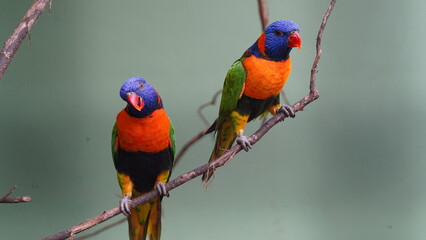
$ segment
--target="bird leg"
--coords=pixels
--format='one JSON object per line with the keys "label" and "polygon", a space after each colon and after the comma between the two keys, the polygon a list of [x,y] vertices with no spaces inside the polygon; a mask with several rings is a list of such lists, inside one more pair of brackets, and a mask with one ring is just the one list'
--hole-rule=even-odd
{"label": "bird leg", "polygon": [[293,118],[295,117],[295,113],[291,106],[285,104],[284,103],[281,107],[276,110],[276,114],[281,113],[285,116],[285,118],[289,117]]}
{"label": "bird leg", "polygon": [[247,152],[252,148],[249,137],[243,135],[243,129],[241,129],[238,134],[236,140],[237,144],[238,144]]}
{"label": "bird leg", "polygon": [[162,182],[158,182],[156,186],[156,188],[160,195],[163,196],[169,197],[170,195],[166,188],[165,184]]}
{"label": "bird leg", "polygon": [[125,195],[120,201],[120,209],[125,216],[131,215],[129,214],[131,213],[129,203],[130,205],[131,200],[129,195]]}

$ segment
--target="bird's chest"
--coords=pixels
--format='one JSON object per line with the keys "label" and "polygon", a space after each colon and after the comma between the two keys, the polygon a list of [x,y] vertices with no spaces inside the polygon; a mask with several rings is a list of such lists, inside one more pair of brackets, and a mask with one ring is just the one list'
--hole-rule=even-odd
{"label": "bird's chest", "polygon": [[289,58],[286,60],[278,62],[257,58],[254,56],[250,56],[244,60],[243,65],[245,69],[246,73],[246,77],[244,89],[244,94],[249,97],[257,99],[265,99],[274,96],[278,95],[284,86],[290,74],[291,70],[291,59]]}
{"label": "bird's chest", "polygon": [[144,118],[134,118],[128,115],[125,110],[121,111],[117,116],[116,125],[119,145],[121,149],[130,152],[137,152],[139,151],[151,153],[156,153],[162,151],[170,145],[170,121],[164,109],[158,109],[149,116]]}

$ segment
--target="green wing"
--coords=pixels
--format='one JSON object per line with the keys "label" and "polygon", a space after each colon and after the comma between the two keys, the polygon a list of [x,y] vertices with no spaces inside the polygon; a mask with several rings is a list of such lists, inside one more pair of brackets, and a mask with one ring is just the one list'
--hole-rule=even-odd
{"label": "green wing", "polygon": [[173,159],[172,163],[174,166],[175,160],[176,148],[175,144],[176,138],[175,140],[174,128],[172,123],[170,120],[170,137],[172,145],[171,147],[172,155],[173,155]]}
{"label": "green wing", "polygon": [[226,117],[232,111],[236,109],[238,101],[242,94],[246,77],[246,72],[243,66],[242,62],[245,58],[243,57],[233,63],[226,76],[222,92],[222,95],[219,112],[219,116],[217,120],[216,129],[219,129]]}
{"label": "green wing", "polygon": [[114,163],[115,165],[116,163],[117,147],[119,146],[116,146],[117,140],[118,135],[117,134],[116,124],[114,124],[112,131],[111,145],[112,155]]}

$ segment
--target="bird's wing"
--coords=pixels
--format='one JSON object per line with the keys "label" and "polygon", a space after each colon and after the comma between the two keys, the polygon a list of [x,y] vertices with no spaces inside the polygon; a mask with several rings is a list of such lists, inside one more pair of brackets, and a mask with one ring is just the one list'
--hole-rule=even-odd
{"label": "bird's wing", "polygon": [[222,96],[220,105],[219,114],[216,125],[216,130],[220,128],[221,125],[230,112],[234,110],[237,106],[238,101],[241,97],[244,90],[244,86],[246,77],[246,72],[243,66],[242,62],[243,58],[241,58],[233,63],[232,67],[228,71],[226,76],[222,92]]}

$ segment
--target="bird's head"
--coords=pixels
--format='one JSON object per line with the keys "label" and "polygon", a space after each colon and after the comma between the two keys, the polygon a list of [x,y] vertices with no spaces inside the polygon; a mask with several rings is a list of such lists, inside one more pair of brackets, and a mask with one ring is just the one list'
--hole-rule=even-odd
{"label": "bird's head", "polygon": [[266,57],[275,61],[279,61],[287,59],[292,48],[296,47],[299,49],[301,48],[302,44],[301,38],[299,34],[299,28],[297,24],[291,21],[287,20],[280,20],[272,23],[265,29],[263,34],[259,38],[252,48],[257,48],[260,54]]}
{"label": "bird's head", "polygon": [[120,91],[120,97],[128,103],[126,109],[129,114],[134,117],[144,117],[149,115],[155,110],[162,107],[162,103],[161,99],[153,87],[149,84],[141,77],[134,77],[129,79],[121,86]]}

